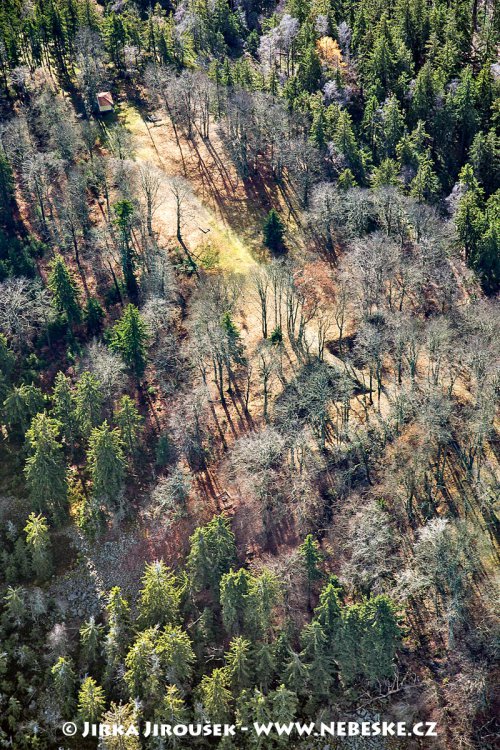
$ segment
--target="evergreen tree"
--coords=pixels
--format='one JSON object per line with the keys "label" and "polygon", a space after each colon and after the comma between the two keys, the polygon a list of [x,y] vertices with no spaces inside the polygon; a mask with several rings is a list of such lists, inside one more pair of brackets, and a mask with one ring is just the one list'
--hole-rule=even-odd
{"label": "evergreen tree", "polygon": [[323,698],[328,696],[332,683],[332,672],[333,666],[328,651],[328,640],[318,620],[314,620],[302,630],[301,639],[303,650],[301,656],[302,660],[307,666],[308,677],[313,694],[318,698]]}
{"label": "evergreen tree", "polygon": [[19,626],[23,623],[27,616],[28,610],[27,611],[26,590],[22,587],[15,587],[9,586],[7,589],[3,599],[5,603],[5,613],[8,620],[12,622],[15,626]]}
{"label": "evergreen tree", "polygon": [[31,513],[27,520],[25,528],[27,546],[31,556],[32,569],[39,580],[45,580],[51,575],[53,567],[50,541],[48,525],[46,519],[40,514]]}
{"label": "evergreen tree", "polygon": [[190,539],[190,551],[188,556],[187,565],[192,584],[197,591],[207,587],[211,589],[214,596],[218,598],[220,581],[223,575],[230,570],[236,559],[236,548],[234,534],[231,530],[229,520],[224,515],[215,516],[206,526],[197,528]]}
{"label": "evergreen tree", "polygon": [[248,598],[248,621],[254,631],[267,640],[271,631],[273,610],[279,599],[281,592],[281,586],[276,576],[269,571],[264,570],[258,577],[251,577]]}
{"label": "evergreen tree", "polygon": [[249,686],[251,678],[250,642],[240,636],[232,639],[230,643],[228,652],[225,654],[225,658],[233,689],[236,695]]}
{"label": "evergreen tree", "polygon": [[[275,722],[281,724],[287,724],[296,718],[298,705],[298,698],[296,692],[286,688],[284,684],[280,684],[276,690],[270,693],[269,698],[272,707],[271,714]],[[281,737],[276,739],[278,746],[286,746],[289,742],[289,738]]]}
{"label": "evergreen tree", "polygon": [[134,699],[146,699],[159,696],[161,681],[161,668],[156,649],[158,637],[158,628],[148,628],[138,634],[134,642],[128,651],[125,660],[125,667],[124,680],[128,688],[130,697]]}
{"label": "evergreen tree", "polygon": [[320,594],[318,606],[314,609],[315,617],[322,627],[326,637],[328,645],[331,648],[337,635],[337,631],[340,626],[341,618],[341,609],[339,599],[339,589],[330,581],[322,590]]}
{"label": "evergreen tree", "polygon": [[222,610],[222,617],[225,628],[229,634],[238,634],[243,632],[248,616],[248,597],[250,586],[251,576],[245,569],[241,568],[237,571],[231,570],[222,577],[220,585],[220,599]]}
{"label": "evergreen tree", "polygon": [[71,659],[61,656],[51,669],[51,674],[53,681],[55,693],[59,708],[63,716],[71,716],[75,706],[76,675],[74,671]]}
{"label": "evergreen tree", "polygon": [[103,689],[96,682],[92,677],[87,677],[82,683],[78,696],[78,718],[83,722],[97,723],[101,717],[105,709],[105,698]]}
{"label": "evergreen tree", "polygon": [[139,290],[136,277],[136,254],[133,247],[132,236],[132,232],[134,209],[132,202],[129,200],[121,200],[114,205],[115,221],[120,233],[120,239],[122,263],[122,268],[125,281],[125,285],[130,299],[135,303],[138,298]]}
{"label": "evergreen tree", "polygon": [[[166,723],[172,726],[188,723],[189,716],[185,701],[179,688],[175,685],[170,685],[166,687],[165,696],[155,719],[159,723]],[[167,746],[176,747],[180,746],[181,740],[172,735],[170,738],[167,738]]]}
{"label": "evergreen tree", "polygon": [[401,186],[401,181],[399,175],[399,167],[396,161],[392,159],[384,159],[378,167],[375,167],[370,177],[371,184],[373,188],[378,188],[386,186]]}
{"label": "evergreen tree", "polygon": [[119,353],[122,357],[124,361],[131,369],[137,378],[142,378],[146,367],[146,355],[148,340],[149,338],[146,325],[141,316],[138,310],[134,305],[130,304],[126,308],[121,319],[113,328],[111,340],[111,348]]}
{"label": "evergreen tree", "polygon": [[192,668],[195,658],[191,642],[187,634],[178,626],[166,625],[159,635],[157,646],[157,651],[164,674],[170,683],[174,683],[181,687],[185,687],[191,676],[192,672]]}
{"label": "evergreen tree", "polygon": [[311,142],[321,149],[325,147],[327,142],[327,124],[324,105],[320,102],[313,112],[313,118],[310,133],[310,138]]}
{"label": "evergreen tree", "polygon": [[0,226],[4,226],[10,228],[14,222],[13,216],[15,208],[14,182],[12,170],[8,160],[2,148],[0,148]]}
{"label": "evergreen tree", "polygon": [[462,169],[459,176],[459,184],[465,193],[459,202],[455,217],[455,222],[459,239],[464,248],[466,260],[472,264],[473,258],[477,257],[482,237],[484,236],[487,226],[486,216],[484,210],[484,192],[477,180],[471,165],[467,163]]}
{"label": "evergreen tree", "polygon": [[141,746],[139,738],[127,731],[131,726],[135,727],[139,724],[138,711],[138,706],[134,703],[117,704],[111,701],[110,709],[102,716],[101,724],[109,726],[120,726],[125,728],[124,735],[117,734],[112,733],[104,739],[104,750],[141,750]]}
{"label": "evergreen tree", "polygon": [[461,73],[458,85],[451,101],[455,123],[456,135],[458,143],[458,155],[460,162],[464,159],[465,154],[471,143],[478,126],[478,113],[476,109],[475,102],[476,94],[473,74],[470,67],[466,67]]}
{"label": "evergreen tree", "polygon": [[[237,700],[236,720],[239,725],[244,725],[248,726],[254,723],[262,724],[266,724],[271,720],[270,705],[269,698],[256,688],[252,690],[245,690],[241,692]],[[262,747],[262,738],[255,738],[250,747]]]}
{"label": "evergreen tree", "polygon": [[50,270],[48,280],[48,285],[53,295],[53,301],[54,305],[59,312],[64,315],[70,324],[78,323],[81,319],[81,312],[78,287],[64,260],[61,255],[56,255],[50,266]]}
{"label": "evergreen tree", "polygon": [[139,621],[146,626],[150,626],[177,623],[179,616],[180,594],[175,577],[168,567],[167,568],[162,560],[146,565],[145,571],[142,581],[139,604]]}
{"label": "evergreen tree", "polygon": [[257,682],[261,690],[267,692],[272,682],[276,671],[276,663],[273,645],[266,641],[259,644],[258,645],[255,650],[255,669]]}
{"label": "evergreen tree", "polygon": [[375,31],[373,45],[364,67],[364,76],[367,88],[381,100],[383,96],[401,87],[401,77],[403,73],[409,74],[412,66],[410,53],[401,41],[396,38],[396,34],[389,21],[388,17],[384,13]]}
{"label": "evergreen tree", "polygon": [[112,680],[130,642],[131,636],[131,630],[130,607],[126,599],[123,598],[119,587],[113,587],[109,594],[106,610],[108,626],[108,630],[104,642],[104,650],[106,657],[106,674],[108,679]]}
{"label": "evergreen tree", "polygon": [[103,396],[100,383],[96,376],[89,372],[83,372],[76,385],[74,398],[75,406],[75,417],[79,427],[80,432],[85,438],[89,438],[92,430],[102,423],[102,414]]}
{"label": "evergreen tree", "polygon": [[394,604],[386,595],[380,595],[368,600],[365,605],[363,614],[364,624],[364,637],[362,643],[362,651],[363,671],[370,683],[374,684],[383,679],[392,677],[394,670],[394,658],[401,639],[401,631],[398,623]]}
{"label": "evergreen tree", "polygon": [[298,695],[302,695],[307,692],[307,688],[309,676],[308,670],[301,657],[298,653],[291,651],[290,650],[288,658],[284,665],[284,668],[282,672],[282,677],[286,686],[291,690],[295,691]]}
{"label": "evergreen tree", "polygon": [[39,413],[43,411],[45,403],[45,397],[39,388],[35,386],[23,384],[13,388],[7,396],[3,404],[5,420],[11,431],[18,433],[24,434],[27,430],[33,418]]}
{"label": "evergreen tree", "polygon": [[415,85],[412,94],[411,107],[410,111],[414,124],[420,120],[425,121],[430,121],[434,110],[438,91],[438,84],[436,79],[436,75],[433,70],[431,61],[427,61],[419,71],[415,81]]}
{"label": "evergreen tree", "polygon": [[321,63],[317,52],[315,48],[314,44],[309,44],[305,49],[302,55],[297,75],[297,80],[300,87],[303,91],[312,93],[318,89],[321,78]]}
{"label": "evergreen tree", "polygon": [[201,711],[203,719],[212,723],[223,723],[227,722],[230,716],[231,694],[228,688],[229,682],[229,676],[226,669],[217,668],[212,671],[211,675],[205,675],[202,680],[198,690],[199,700],[201,704]]}
{"label": "evergreen tree", "polygon": [[476,249],[471,258],[472,265],[480,277],[484,289],[487,294],[496,294],[500,288],[500,191],[498,191],[488,199],[484,216],[485,220],[483,232]]}
{"label": "evergreen tree", "polygon": [[134,401],[129,396],[125,395],[120,401],[118,411],[116,415],[116,422],[118,426],[122,442],[128,454],[133,455],[137,450],[137,443],[143,421],[142,417],[139,414]]}
{"label": "evergreen tree", "polygon": [[192,674],[192,665],[195,659],[190,640],[186,633],[178,626],[166,625],[162,631],[158,626],[149,628],[139,633],[127,654],[125,661],[126,670],[124,678],[130,693],[131,697],[145,699],[159,707],[161,697],[161,686],[167,682],[176,685],[180,688],[185,687]]}
{"label": "evergreen tree", "polygon": [[95,619],[92,615],[89,620],[84,622],[80,628],[80,642],[82,655],[84,664],[92,667],[97,665],[101,661],[102,653],[102,648],[103,626],[96,623]]}
{"label": "evergreen tree", "polygon": [[475,177],[487,196],[495,192],[500,186],[500,139],[492,128],[488,133],[480,132],[476,134],[472,143],[469,154],[471,163]]}
{"label": "evergreen tree", "polygon": [[58,441],[60,430],[59,422],[48,417],[47,413],[40,413],[33,419],[30,429],[26,432],[26,437],[30,455],[27,459],[24,471],[30,494],[34,506],[43,512],[47,512],[56,520],[61,520],[66,513],[68,492],[67,473],[62,452],[62,447]]}
{"label": "evergreen tree", "polygon": [[354,683],[359,676],[363,674],[363,666],[361,658],[361,644],[364,636],[363,617],[363,605],[359,604],[355,604],[345,608],[342,612],[342,622],[338,640],[335,646],[335,658],[340,670],[340,675],[343,683],[347,685]]}
{"label": "evergreen tree", "polygon": [[323,558],[319,544],[309,533],[306,537],[303,543],[299,548],[299,552],[302,560],[306,576],[308,596],[309,607],[311,607],[311,599],[313,582],[322,578],[322,572],[319,566]]}
{"label": "evergreen tree", "polygon": [[116,429],[111,430],[106,421],[101,426],[92,430],[89,441],[89,448],[87,456],[93,488],[93,494],[95,498],[104,503],[110,508],[118,508],[121,504],[125,478],[125,463],[120,435]]}
{"label": "evergreen tree", "polygon": [[378,135],[378,150],[382,158],[383,157],[393,158],[396,153],[396,147],[402,136],[404,131],[404,117],[397,98],[395,95],[391,95],[385,102],[381,112],[381,122],[380,131]]}
{"label": "evergreen tree", "polygon": [[437,176],[434,171],[431,157],[429,152],[420,156],[418,160],[418,166],[417,173],[411,183],[410,188],[410,192],[419,202],[432,201],[436,198],[440,191],[441,187]]}
{"label": "evergreen tree", "polygon": [[336,656],[343,682],[350,685],[360,679],[366,679],[373,685],[379,680],[392,676],[394,668],[393,664],[396,651],[400,643],[401,635],[393,603],[385,596],[378,596],[363,603],[352,605],[342,610],[342,623]]}
{"label": "evergreen tree", "polygon": [[63,372],[59,371],[56,375],[52,396],[52,401],[53,405],[52,412],[54,418],[58,421],[61,426],[61,433],[66,443],[72,451],[78,430],[75,399],[70,380]]}
{"label": "evergreen tree", "polygon": [[358,147],[352,126],[352,119],[347,110],[342,109],[340,113],[336,128],[333,137],[333,142],[339,153],[345,157],[348,165],[357,180],[363,180],[363,167]]}
{"label": "evergreen tree", "polygon": [[94,297],[88,297],[83,314],[87,330],[87,333],[91,336],[96,336],[101,333],[105,316],[105,312],[98,300]]}
{"label": "evergreen tree", "polygon": [[283,239],[284,237],[285,227],[278,213],[273,209],[271,209],[265,220],[263,228],[264,242],[267,247],[274,253],[281,253],[284,249]]}
{"label": "evergreen tree", "polygon": [[347,191],[355,187],[357,187],[357,183],[353,173],[350,169],[345,169],[339,174],[338,178],[337,183],[339,190],[343,191]]}
{"label": "evergreen tree", "polygon": [[15,362],[15,358],[8,346],[6,337],[2,334],[0,334],[0,402],[3,402],[8,392],[8,388],[10,384],[12,374]]}
{"label": "evergreen tree", "polygon": [[480,123],[483,128],[487,126],[488,121],[491,115],[491,110],[495,97],[495,89],[494,78],[492,72],[492,67],[488,61],[481,69],[475,81],[475,106],[479,114]]}

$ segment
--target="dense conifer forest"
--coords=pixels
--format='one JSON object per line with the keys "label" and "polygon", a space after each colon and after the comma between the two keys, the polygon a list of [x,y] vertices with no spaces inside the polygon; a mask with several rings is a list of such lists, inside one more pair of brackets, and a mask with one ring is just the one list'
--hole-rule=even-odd
{"label": "dense conifer forest", "polygon": [[[0,21],[0,747],[21,750],[150,750],[216,746],[225,750],[341,748],[491,750],[497,739],[499,499],[500,84],[499,5],[489,0],[114,0],[2,0]],[[144,726],[145,721],[167,724],[328,722],[339,721],[435,722],[437,737],[315,738],[248,732],[226,737],[81,737],[83,722]],[[68,720],[79,727],[74,738],[61,733]]]}

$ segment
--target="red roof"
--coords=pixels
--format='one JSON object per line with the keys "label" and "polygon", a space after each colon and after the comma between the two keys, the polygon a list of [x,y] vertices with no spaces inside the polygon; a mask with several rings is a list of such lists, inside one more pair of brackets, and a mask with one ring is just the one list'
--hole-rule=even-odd
{"label": "red roof", "polygon": [[99,106],[113,106],[114,104],[112,96],[110,92],[101,92],[97,94],[97,98]]}

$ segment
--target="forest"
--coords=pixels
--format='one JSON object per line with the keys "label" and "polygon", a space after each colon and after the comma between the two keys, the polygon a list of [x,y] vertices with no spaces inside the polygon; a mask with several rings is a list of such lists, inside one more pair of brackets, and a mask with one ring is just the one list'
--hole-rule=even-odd
{"label": "forest", "polygon": [[[156,750],[210,746],[228,750],[363,748],[370,750],[493,750],[498,737],[499,552],[500,224],[500,6],[492,0],[45,0],[3,0],[0,6],[0,747],[18,750]],[[81,737],[84,722],[123,725],[225,723],[241,728],[257,723],[341,721],[434,722],[438,736],[320,738],[241,733],[234,737]],[[63,733],[64,722],[75,722],[75,737]]]}

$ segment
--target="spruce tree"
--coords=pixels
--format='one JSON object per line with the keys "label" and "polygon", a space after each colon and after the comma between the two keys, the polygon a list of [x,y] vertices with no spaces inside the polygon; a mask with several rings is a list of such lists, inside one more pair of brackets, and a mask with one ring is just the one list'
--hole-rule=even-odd
{"label": "spruce tree", "polygon": [[131,457],[137,450],[137,443],[140,432],[142,426],[143,420],[138,411],[134,401],[129,396],[124,395],[120,401],[118,410],[116,416],[116,421],[125,450]]}
{"label": "spruce tree", "polygon": [[114,326],[111,337],[111,348],[119,353],[135,375],[139,379],[143,377],[146,366],[146,362],[147,346],[149,338],[146,325],[141,316],[138,309],[130,303],[126,308],[120,321]]}
{"label": "spruce tree", "polygon": [[221,577],[229,570],[236,560],[235,534],[231,531],[229,519],[222,515],[217,515],[206,526],[197,528],[190,538],[190,551],[188,556],[187,565],[191,581],[196,591],[206,587],[210,588],[214,596],[218,598]]}
{"label": "spruce tree", "polygon": [[51,575],[53,567],[50,541],[48,525],[46,519],[40,514],[31,513],[27,520],[25,528],[27,546],[31,556],[31,560],[32,568],[37,578],[42,581],[47,579]]}
{"label": "spruce tree", "polygon": [[308,597],[309,607],[311,607],[311,601],[312,587],[314,582],[322,578],[322,572],[319,566],[323,558],[319,544],[309,533],[299,548],[299,552],[302,559],[306,576]]}
{"label": "spruce tree", "polygon": [[132,202],[128,200],[121,200],[114,205],[115,223],[119,230],[120,234],[120,240],[123,274],[128,295],[133,302],[137,302],[139,291],[136,276],[136,254],[133,247],[132,236],[132,232],[134,209]]}
{"label": "spruce tree", "polygon": [[61,434],[69,448],[73,451],[74,443],[78,430],[78,423],[77,419],[75,398],[70,379],[63,372],[59,371],[56,376],[52,396],[52,401],[53,405],[52,412],[53,417],[58,421],[61,426]]}
{"label": "spruce tree", "polygon": [[225,658],[233,689],[236,695],[242,690],[250,685],[251,676],[250,641],[240,636],[232,639],[230,643],[228,652],[225,654]]}
{"label": "spruce tree", "polygon": [[361,181],[363,178],[363,170],[361,158],[357,142],[354,133],[352,125],[352,119],[347,110],[342,109],[340,113],[333,137],[333,142],[338,152],[344,156],[349,167],[357,180]]}
{"label": "spruce tree", "polygon": [[9,586],[2,600],[5,602],[5,613],[7,620],[11,622],[16,626],[20,626],[25,620],[28,613],[26,597],[27,595],[26,589],[20,586],[16,587]]}
{"label": "spruce tree", "polygon": [[281,673],[278,672],[278,677],[283,680],[288,689],[295,691],[299,695],[306,694],[309,677],[308,669],[301,657],[301,655],[293,651],[290,651]]}
{"label": "spruce tree", "polygon": [[273,644],[265,641],[256,645],[254,658],[255,664],[256,682],[263,691],[267,692],[275,676],[276,670],[275,650]]}
{"label": "spruce tree", "polygon": [[264,243],[273,253],[281,253],[284,249],[283,239],[284,237],[285,227],[279,215],[275,209],[271,209],[267,216],[263,226]]}
{"label": "spruce tree", "polygon": [[101,720],[102,725],[112,726],[117,725],[125,728],[125,734],[111,733],[104,741],[103,750],[142,750],[140,739],[135,734],[127,733],[129,727],[138,725],[139,721],[138,712],[139,708],[135,702],[123,703],[116,704],[115,702],[111,702],[109,710],[104,713]]}
{"label": "spruce tree", "polygon": [[166,625],[160,632],[157,643],[157,652],[164,675],[170,683],[174,683],[180,687],[185,687],[191,676],[192,672],[192,668],[195,658],[190,639],[186,632],[180,626]]}
{"label": "spruce tree", "polygon": [[229,634],[239,634],[243,632],[248,616],[248,597],[250,586],[251,576],[243,567],[236,571],[231,570],[222,577],[220,585],[220,599],[222,610],[222,617],[225,628]]}
{"label": "spruce tree", "polygon": [[394,603],[386,595],[380,595],[368,600],[364,606],[363,616],[364,622],[364,636],[362,642],[362,658],[364,674],[371,684],[376,684],[382,680],[392,677],[394,673],[394,659],[401,640],[401,631],[398,622]]}
{"label": "spruce tree", "polygon": [[87,456],[91,479],[93,496],[101,502],[105,503],[108,507],[116,509],[120,508],[125,479],[125,461],[123,453],[121,438],[117,429],[112,430],[105,421],[101,426],[92,430],[89,441],[89,448]]}
{"label": "spruce tree", "polygon": [[203,677],[198,690],[198,695],[201,706],[201,711],[203,720],[213,723],[226,723],[230,717],[231,693],[228,688],[229,684],[229,675],[226,669],[218,668],[213,670],[211,674]]}
{"label": "spruce tree", "polygon": [[3,405],[3,409],[5,420],[11,432],[23,435],[27,430],[33,418],[39,413],[43,411],[45,403],[45,397],[38,387],[31,385],[22,384],[13,388],[8,394]]}
{"label": "spruce tree", "polygon": [[13,216],[15,207],[14,181],[11,167],[3,149],[0,146],[0,226],[10,227],[14,224],[14,220]]}
{"label": "spruce tree", "polygon": [[89,372],[83,372],[76,385],[74,398],[75,406],[75,417],[78,424],[81,435],[86,438],[89,438],[90,434],[94,428],[101,424],[102,418],[103,395],[100,383],[96,376]]}
{"label": "spruce tree", "polygon": [[61,656],[51,668],[51,674],[53,681],[55,694],[60,711],[63,716],[71,716],[75,706],[75,692],[77,679],[71,659]]}
{"label": "spruce tree", "polygon": [[437,176],[434,171],[431,157],[429,153],[425,153],[419,157],[417,173],[411,183],[410,188],[410,193],[420,202],[435,200],[439,193],[441,187]]}
{"label": "spruce tree", "polygon": [[98,300],[94,297],[89,297],[86,303],[83,315],[88,334],[91,336],[96,336],[100,334],[102,329],[105,316],[105,312]]}
{"label": "spruce tree", "polygon": [[341,608],[339,598],[339,589],[330,581],[322,590],[320,594],[318,606],[314,610],[315,617],[322,627],[327,639],[328,646],[331,648],[337,635],[337,631],[341,623]]}
{"label": "spruce tree", "polygon": [[105,709],[105,697],[103,689],[96,682],[92,677],[87,677],[82,683],[78,696],[78,718],[83,722],[97,723],[100,719]]}
{"label": "spruce tree", "polygon": [[176,623],[179,618],[180,592],[174,575],[162,560],[146,565],[140,593],[139,606],[139,620],[142,626],[150,626]]}
{"label": "spruce tree", "polygon": [[57,521],[61,521],[65,514],[67,509],[68,488],[67,473],[63,455],[62,447],[58,440],[60,432],[60,425],[56,420],[52,419],[45,413],[41,413],[34,418],[26,435],[29,452],[24,471],[32,502],[34,506],[42,512],[47,512]]}
{"label": "spruce tree", "polygon": [[81,319],[81,311],[79,299],[79,289],[73,277],[61,255],[56,255],[50,266],[50,270],[48,278],[48,285],[53,295],[53,304],[60,313],[64,315],[70,324],[78,323]]}
{"label": "spruce tree", "polygon": [[281,592],[281,588],[280,583],[276,576],[268,570],[264,570],[259,576],[251,578],[248,597],[248,622],[254,632],[265,639],[268,638],[271,630],[273,611],[280,598]]}
{"label": "spruce tree", "polygon": [[123,598],[119,587],[113,587],[109,594],[106,610],[108,630],[104,640],[104,652],[106,656],[106,680],[112,681],[129,645],[131,637],[131,628],[130,607],[126,599]]}
{"label": "spruce tree", "polygon": [[[280,684],[277,689],[271,692],[269,696],[272,708],[271,714],[275,722],[283,724],[287,724],[295,719],[297,713],[298,703],[298,698],[295,691],[287,689],[284,684]],[[284,737],[278,738],[278,746],[284,746],[289,743],[289,739]]]}
{"label": "spruce tree", "polygon": [[81,651],[84,664],[92,668],[101,662],[102,652],[102,648],[103,626],[95,622],[94,616],[92,616],[82,624],[79,630]]}
{"label": "spruce tree", "polygon": [[2,403],[7,394],[15,362],[15,358],[13,353],[10,349],[6,337],[2,334],[0,334],[0,401]]}
{"label": "spruce tree", "polygon": [[134,699],[145,699],[159,695],[161,682],[161,670],[159,660],[156,653],[156,646],[158,638],[158,628],[149,628],[139,633],[127,653],[125,660],[125,667],[124,680],[128,688],[130,697]]}
{"label": "spruce tree", "polygon": [[332,675],[333,667],[331,659],[328,653],[328,640],[318,620],[314,620],[304,627],[301,636],[301,641],[303,648],[301,655],[303,662],[307,665],[308,677],[313,694],[318,698],[322,698],[328,696],[332,683]]}
{"label": "spruce tree", "polygon": [[[171,725],[186,724],[188,721],[188,711],[180,689],[175,685],[169,685],[166,689],[164,698],[156,718],[159,723],[167,723]],[[170,740],[172,748],[181,743],[177,740],[173,736]]]}

